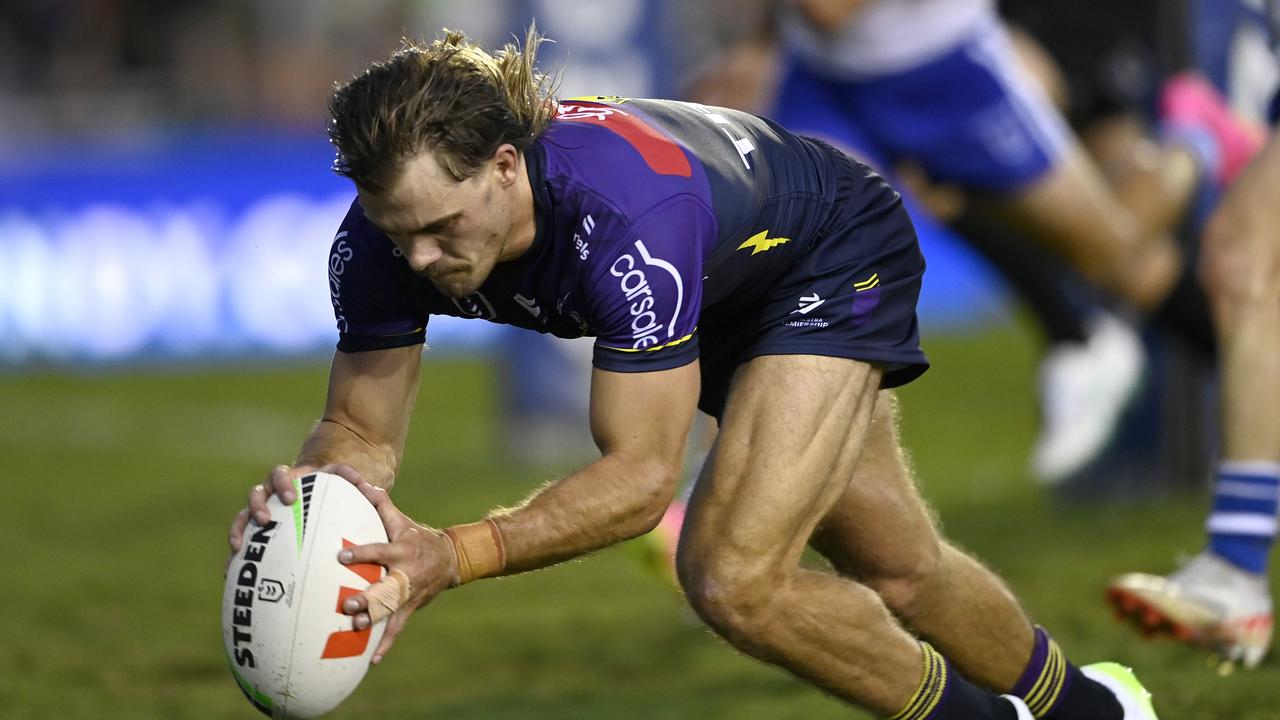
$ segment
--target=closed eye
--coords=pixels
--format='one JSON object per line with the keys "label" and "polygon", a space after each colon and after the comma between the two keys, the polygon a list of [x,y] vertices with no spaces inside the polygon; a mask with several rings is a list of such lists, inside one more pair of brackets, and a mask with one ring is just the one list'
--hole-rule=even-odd
{"label": "closed eye", "polygon": [[414,234],[426,235],[437,234],[447,229],[461,216],[461,212],[456,212],[449,215],[429,223],[418,229]]}

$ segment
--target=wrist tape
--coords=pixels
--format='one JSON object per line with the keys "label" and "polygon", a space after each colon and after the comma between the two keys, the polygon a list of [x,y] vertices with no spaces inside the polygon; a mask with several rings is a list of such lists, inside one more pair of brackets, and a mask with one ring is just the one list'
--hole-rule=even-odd
{"label": "wrist tape", "polygon": [[506,559],[504,543],[499,527],[491,517],[479,522],[449,527],[444,532],[453,545],[457,562],[456,574],[454,585],[458,586],[477,579],[501,574],[505,569]]}

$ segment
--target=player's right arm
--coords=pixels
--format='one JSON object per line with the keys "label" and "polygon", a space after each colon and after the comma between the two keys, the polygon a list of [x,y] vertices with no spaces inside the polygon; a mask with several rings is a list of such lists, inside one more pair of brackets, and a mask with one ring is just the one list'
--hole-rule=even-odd
{"label": "player's right arm", "polygon": [[354,481],[363,480],[387,490],[392,486],[403,456],[407,432],[418,389],[422,346],[415,344],[410,346],[364,352],[335,352],[330,372],[328,392],[323,416],[312,430],[293,464],[275,466],[264,481],[250,489],[247,507],[238,513],[232,524],[229,541],[232,552],[238,551],[250,515],[264,525],[270,519],[266,503],[271,494],[277,494],[286,505],[294,501],[293,482],[295,478],[317,470],[336,473]]}
{"label": "player's right arm", "polygon": [[338,349],[333,358],[324,413],[304,443],[292,465],[279,465],[249,491],[248,504],[234,518],[228,539],[233,552],[239,549],[250,516],[264,524],[270,520],[266,500],[274,493],[286,504],[294,502],[293,479],[317,470],[338,474],[356,482],[363,480],[384,489],[392,485],[402,457],[409,420],[417,392],[426,318],[412,297],[412,274],[387,237],[372,233],[358,203],[353,203],[334,239],[328,260],[328,286],[339,333]]}
{"label": "player's right arm", "polygon": [[332,363],[325,412],[302,447],[294,465],[316,467],[339,463],[353,467],[362,479],[378,487],[390,490],[403,457],[407,431],[417,394],[421,363],[422,345],[416,345],[368,352],[336,352]]}

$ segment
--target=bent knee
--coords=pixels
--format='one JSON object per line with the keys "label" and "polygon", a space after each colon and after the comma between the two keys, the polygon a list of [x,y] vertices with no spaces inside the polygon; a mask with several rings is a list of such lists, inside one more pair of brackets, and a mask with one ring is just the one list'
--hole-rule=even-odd
{"label": "bent knee", "polygon": [[791,579],[783,573],[766,570],[726,559],[697,557],[682,552],[677,558],[677,575],[690,605],[707,624],[733,642],[757,640],[767,635],[774,623],[774,611],[779,597],[789,585]]}

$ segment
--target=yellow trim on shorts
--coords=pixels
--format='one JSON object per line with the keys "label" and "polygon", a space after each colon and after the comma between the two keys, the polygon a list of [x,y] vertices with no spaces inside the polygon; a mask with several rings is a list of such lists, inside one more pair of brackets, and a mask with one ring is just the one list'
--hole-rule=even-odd
{"label": "yellow trim on shorts", "polygon": [[863,292],[874,288],[878,286],[880,281],[878,273],[874,273],[869,279],[863,281],[854,283],[855,292]]}

